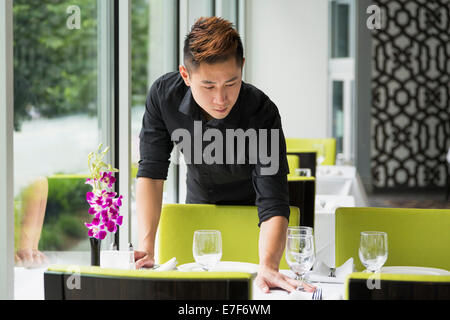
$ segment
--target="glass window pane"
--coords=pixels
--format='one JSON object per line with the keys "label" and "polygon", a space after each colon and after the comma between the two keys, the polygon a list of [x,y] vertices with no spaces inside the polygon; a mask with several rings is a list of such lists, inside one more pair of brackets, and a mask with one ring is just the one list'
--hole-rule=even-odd
{"label": "glass window pane", "polygon": [[238,25],[237,17],[238,9],[238,1],[236,0],[215,0],[215,16],[218,16],[223,18],[231,22],[236,26]]}
{"label": "glass window pane", "polygon": [[99,104],[107,96],[111,96],[111,89],[106,90],[99,74],[101,52],[114,52],[111,48],[102,51],[101,31],[99,10],[106,10],[106,5],[99,6],[99,1],[87,0],[54,1],[48,0],[35,1],[14,0],[14,75],[15,83],[14,98],[14,157],[16,281],[16,298],[43,298],[43,292],[30,292],[27,286],[32,282],[25,273],[28,269],[19,267],[43,267],[43,262],[89,264],[89,240],[84,223],[93,220],[88,213],[89,206],[86,201],[86,192],[90,191],[90,186],[84,183],[88,172],[87,155],[96,149],[102,137],[102,131],[109,129],[101,126]]}
{"label": "glass window pane", "polygon": [[[177,13],[178,9],[177,0],[132,0],[132,7],[132,101],[131,121],[132,125],[131,143],[132,157],[132,176],[131,197],[132,215],[131,236],[132,242],[137,249],[138,243],[138,233],[135,194],[136,176],[140,157],[139,150],[139,139],[145,107],[146,97],[153,82],[166,73],[177,70],[177,36],[178,32]],[[172,162],[169,168],[168,177],[164,185],[163,203],[177,203],[177,191],[176,166]]]}
{"label": "glass window pane", "polygon": [[349,36],[350,24],[350,5],[345,3],[340,3],[337,1],[332,1],[331,4],[331,58],[342,58],[350,56],[350,40]]}
{"label": "glass window pane", "polygon": [[332,90],[332,113],[333,117],[332,121],[332,127],[333,137],[336,138],[337,145],[336,148],[336,153],[342,153],[343,151],[344,122],[344,107],[343,109],[344,81],[333,81]]}

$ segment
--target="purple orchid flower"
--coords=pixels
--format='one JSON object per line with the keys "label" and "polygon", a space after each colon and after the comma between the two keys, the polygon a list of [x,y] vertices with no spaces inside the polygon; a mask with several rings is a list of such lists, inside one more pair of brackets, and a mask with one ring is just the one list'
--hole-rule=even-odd
{"label": "purple orchid flower", "polygon": [[102,178],[101,176],[100,181],[106,184],[107,184],[108,188],[112,188],[112,186],[116,181],[116,179],[113,175],[112,177],[112,172],[102,172]]}
{"label": "purple orchid flower", "polygon": [[106,186],[111,189],[113,185],[116,181],[116,178],[112,176],[112,172],[100,172],[100,179],[87,179],[85,182],[93,187],[93,191],[86,194],[86,200],[90,205],[89,214],[94,216],[91,223],[84,223],[88,229],[88,233],[89,237],[93,237],[99,239],[104,239],[108,232],[113,233],[117,231],[117,227],[123,225],[123,216],[119,216],[119,211],[122,204],[123,195],[116,198],[117,194],[116,192],[105,190],[104,189],[98,190],[98,181],[103,182],[102,186],[108,185]]}

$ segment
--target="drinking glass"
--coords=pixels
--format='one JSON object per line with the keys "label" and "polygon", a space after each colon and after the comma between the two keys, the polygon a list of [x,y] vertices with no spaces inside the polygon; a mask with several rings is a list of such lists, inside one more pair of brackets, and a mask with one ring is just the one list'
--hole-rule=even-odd
{"label": "drinking glass", "polygon": [[313,234],[305,234],[296,233],[287,235],[286,254],[286,261],[290,268],[295,274],[297,279],[303,282],[306,274],[311,268],[314,264],[315,259],[314,238]]}
{"label": "drinking glass", "polygon": [[375,231],[365,231],[361,232],[360,239],[359,253],[359,257],[362,263],[368,271],[373,272],[378,272],[385,263],[388,257],[388,240],[387,233],[383,232]]}
{"label": "drinking glass", "polygon": [[326,155],[325,146],[322,144],[313,144],[313,149],[317,150],[317,161],[316,159],[317,165],[322,165],[322,164],[325,160]]}
{"label": "drinking glass", "polygon": [[221,235],[220,231],[216,230],[198,230],[194,232],[193,245],[193,255],[195,260],[204,270],[208,271],[212,269],[221,259],[222,255],[222,242]]}
{"label": "drinking glass", "polygon": [[304,226],[289,226],[287,232],[287,234],[288,236],[292,234],[294,235],[297,234],[309,234],[313,235],[313,229],[312,227]]}

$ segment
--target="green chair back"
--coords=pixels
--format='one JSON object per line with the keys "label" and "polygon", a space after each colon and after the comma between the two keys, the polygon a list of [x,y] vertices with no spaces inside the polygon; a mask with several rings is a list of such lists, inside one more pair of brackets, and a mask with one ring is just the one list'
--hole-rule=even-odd
{"label": "green chair back", "polygon": [[325,157],[324,161],[321,165],[335,165],[336,155],[336,139],[332,138],[320,138],[316,139],[304,138],[286,138],[287,153],[300,152],[310,152],[314,151],[318,152],[320,151],[318,145],[323,145],[323,149],[325,153],[324,157]]}
{"label": "green chair back", "polygon": [[[222,261],[235,261],[259,264],[258,251],[259,229],[258,224],[259,220],[256,206],[232,206],[201,204],[167,204],[163,206],[158,232],[158,262],[163,263],[176,256],[179,265],[195,261],[192,254],[193,236],[195,230],[207,229],[220,230],[222,238]],[[300,210],[296,207],[291,207],[289,225],[299,225],[300,217]],[[280,269],[288,269],[287,264],[283,255],[280,265]]]}
{"label": "green chair back", "polygon": [[359,259],[358,252],[361,231],[385,231],[388,235],[388,258],[384,266],[414,266],[440,268],[450,271],[450,209],[417,209],[395,208],[355,208],[337,208],[335,218],[335,247],[336,266],[341,265],[352,256],[354,258],[356,270],[361,271],[365,269]]}
{"label": "green chair back", "polygon": [[300,164],[299,157],[296,155],[287,155],[287,156],[289,171],[288,177],[292,177],[295,176],[295,170],[298,168],[300,168]]}
{"label": "green chair back", "polygon": [[207,299],[230,300],[246,300],[251,299],[252,281],[252,274],[241,272],[194,272],[170,271],[136,270],[126,270],[85,266],[63,265],[51,265],[44,273],[44,291],[46,300],[121,300],[126,299],[175,300],[203,300]]}
{"label": "green chair back", "polygon": [[423,275],[406,274],[366,273],[352,273],[347,278],[345,284],[345,300],[450,300],[450,275]]}

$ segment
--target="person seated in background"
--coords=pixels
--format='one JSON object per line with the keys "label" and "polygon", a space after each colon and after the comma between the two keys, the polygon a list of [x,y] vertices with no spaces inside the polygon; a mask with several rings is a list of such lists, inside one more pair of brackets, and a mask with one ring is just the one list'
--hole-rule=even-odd
{"label": "person seated in background", "polygon": [[15,260],[16,266],[30,268],[36,268],[48,264],[48,259],[43,253],[38,250],[38,247],[43,225],[47,202],[48,190],[48,181],[46,177],[39,177],[32,182],[23,192],[20,200],[19,217],[19,221],[15,222],[20,225],[16,241],[16,245]]}

